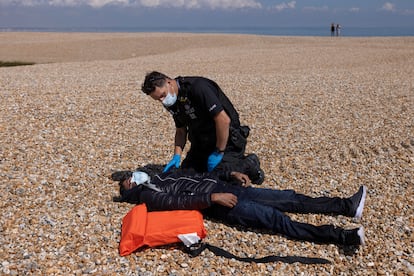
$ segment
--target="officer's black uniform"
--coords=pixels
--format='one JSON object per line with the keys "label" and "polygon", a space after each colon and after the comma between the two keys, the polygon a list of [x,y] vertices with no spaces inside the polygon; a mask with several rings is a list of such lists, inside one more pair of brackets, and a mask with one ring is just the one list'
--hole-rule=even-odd
{"label": "officer's black uniform", "polygon": [[[239,116],[233,105],[217,84],[213,81],[202,77],[177,77],[176,79],[179,89],[177,102],[172,106],[166,108],[173,116],[177,128],[186,127],[188,132],[188,138],[191,143],[191,147],[181,165],[183,169],[191,168],[199,172],[203,172],[207,171],[207,161],[208,157],[216,148],[216,132],[215,123],[213,118],[220,112],[224,110],[231,119],[229,137],[225,150],[224,158],[216,168],[216,170],[233,170],[242,172],[248,174],[252,179],[247,167],[250,164],[239,164],[244,160],[245,149],[249,132],[249,126],[240,126]],[[254,155],[256,164],[260,168],[258,157]]]}

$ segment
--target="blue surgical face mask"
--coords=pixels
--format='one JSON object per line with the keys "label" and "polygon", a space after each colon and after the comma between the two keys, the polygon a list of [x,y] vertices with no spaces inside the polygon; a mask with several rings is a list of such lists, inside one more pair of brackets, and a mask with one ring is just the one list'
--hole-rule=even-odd
{"label": "blue surgical face mask", "polygon": [[148,174],[144,172],[138,171],[135,172],[134,171],[132,175],[131,182],[137,183],[135,184],[138,185],[142,184],[146,182],[149,182],[150,178]]}
{"label": "blue surgical face mask", "polygon": [[170,107],[175,104],[175,103],[177,99],[177,95],[175,93],[171,93],[169,90],[166,96],[162,102],[163,105],[167,107]]}

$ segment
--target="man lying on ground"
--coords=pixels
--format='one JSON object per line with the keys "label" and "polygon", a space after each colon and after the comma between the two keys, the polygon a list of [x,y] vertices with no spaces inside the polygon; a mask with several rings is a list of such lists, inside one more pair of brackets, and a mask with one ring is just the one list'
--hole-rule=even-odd
{"label": "man lying on ground", "polygon": [[182,210],[199,210],[208,217],[216,219],[229,224],[268,229],[275,233],[283,234],[290,238],[321,243],[330,243],[347,246],[352,245],[364,245],[364,227],[360,227],[352,229],[346,229],[332,225],[323,225],[319,226],[293,221],[283,212],[302,213],[315,213],[341,215],[361,219],[366,195],[366,186],[361,186],[356,194],[348,198],[332,197],[321,197],[313,198],[305,195],[299,194],[292,190],[279,190],[251,187],[240,185],[231,185],[228,181],[234,180],[248,185],[250,181],[247,175],[237,172],[232,172],[221,176],[209,174],[191,173],[183,171],[167,172],[155,175],[152,179],[145,172],[137,171],[128,175],[120,181],[121,201],[137,204],[145,203],[149,211]]}

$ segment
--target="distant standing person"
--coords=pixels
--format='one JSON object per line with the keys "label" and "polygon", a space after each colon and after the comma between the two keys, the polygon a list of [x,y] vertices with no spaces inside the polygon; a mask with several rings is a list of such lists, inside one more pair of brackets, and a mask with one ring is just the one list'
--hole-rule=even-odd
{"label": "distant standing person", "polygon": [[333,22],[331,25],[331,36],[334,36],[335,34],[335,25]]}
{"label": "distant standing person", "polygon": [[336,36],[340,36],[340,33],[341,27],[338,23],[336,26]]}

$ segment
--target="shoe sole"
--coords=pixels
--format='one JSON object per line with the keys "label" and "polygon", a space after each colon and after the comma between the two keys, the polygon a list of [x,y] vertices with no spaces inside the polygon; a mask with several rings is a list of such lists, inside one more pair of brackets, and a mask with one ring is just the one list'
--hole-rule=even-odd
{"label": "shoe sole", "polygon": [[360,238],[360,243],[363,247],[365,244],[365,238],[364,227],[361,226],[357,232],[357,233]]}

